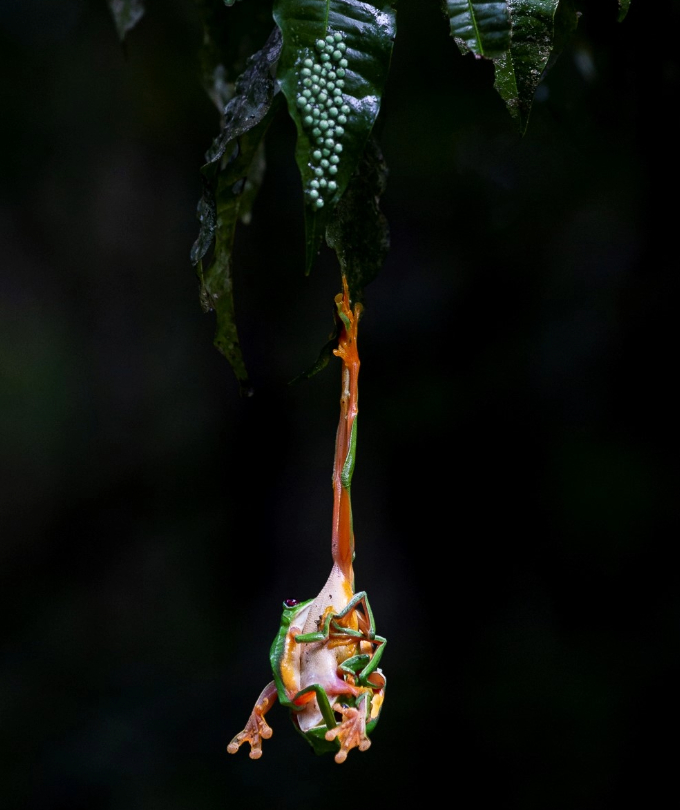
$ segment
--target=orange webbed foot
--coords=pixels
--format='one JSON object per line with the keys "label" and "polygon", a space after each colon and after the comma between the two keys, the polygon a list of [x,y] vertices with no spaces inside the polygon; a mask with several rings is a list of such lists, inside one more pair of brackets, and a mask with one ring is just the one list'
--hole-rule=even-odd
{"label": "orange webbed foot", "polygon": [[340,764],[345,761],[350,750],[356,747],[361,751],[365,751],[370,747],[371,742],[366,733],[366,712],[362,701],[359,708],[336,706],[336,710],[340,711],[343,716],[341,723],[334,728],[326,732],[325,737],[328,742],[338,738],[341,747],[335,756],[336,763]]}
{"label": "orange webbed foot", "polygon": [[235,736],[227,746],[227,752],[234,755],[245,742],[249,743],[251,749],[249,755],[250,759],[259,759],[262,755],[262,740],[271,738],[273,731],[263,716],[271,707],[276,697],[276,688],[273,681],[263,691],[251,713],[244,729]]}

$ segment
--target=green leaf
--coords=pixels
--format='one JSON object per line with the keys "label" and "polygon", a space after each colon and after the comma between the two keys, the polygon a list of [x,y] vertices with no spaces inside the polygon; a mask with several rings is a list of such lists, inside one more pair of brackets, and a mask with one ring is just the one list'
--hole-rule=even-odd
{"label": "green leaf", "polygon": [[[342,272],[347,278],[353,303],[362,301],[364,287],[376,277],[381,268],[389,248],[389,230],[386,218],[379,208],[379,200],[386,187],[387,167],[377,141],[374,137],[369,137],[364,153],[344,194],[337,206],[326,230],[326,242],[336,253]],[[314,364],[292,380],[291,385],[314,376],[326,367],[337,345],[338,327],[338,310],[334,310],[335,328],[322,348]]]}
{"label": "green leaf", "polygon": [[622,22],[625,18],[629,10],[630,4],[630,0],[618,0],[618,4],[619,10],[617,17],[617,22]]}
{"label": "green leaf", "polygon": [[237,78],[245,70],[247,58],[261,47],[268,37],[272,27],[271,13],[258,2],[242,3],[237,9],[227,8],[222,0],[193,0],[202,26],[202,39],[199,51],[199,62],[202,84],[221,115],[233,95]]}
{"label": "green leaf", "polygon": [[503,55],[494,59],[495,71],[495,88],[503,99],[509,112],[515,120],[521,134],[525,133],[527,126],[535,92],[552,51],[554,36],[554,20],[559,0],[508,0],[512,24],[512,36],[510,50]]}
{"label": "green leaf", "polygon": [[108,4],[114,20],[120,41],[123,42],[128,32],[133,29],[145,13],[145,8],[143,0],[108,0]]}
{"label": "green leaf", "polygon": [[479,57],[494,58],[500,56],[507,51],[510,45],[511,22],[507,2],[503,0],[444,0],[443,9],[449,20],[451,35],[462,54],[470,52]]}
{"label": "green leaf", "polygon": [[[196,266],[200,284],[200,300],[204,311],[216,311],[216,326],[214,344],[229,362],[240,384],[241,393],[249,396],[252,392],[236,328],[232,272],[232,257],[237,221],[247,221],[263,175],[264,165],[263,138],[268,127],[280,106],[278,88],[272,74],[281,50],[281,34],[275,27],[265,47],[249,59],[248,66],[236,83],[235,95],[225,109],[223,129],[206,155],[206,162],[201,170],[204,190],[196,212],[201,228],[191,251],[191,262]],[[204,259],[212,245],[214,249],[208,266],[204,269]]]}
{"label": "green leaf", "polygon": [[379,201],[386,187],[387,168],[376,138],[370,137],[366,145],[365,150],[345,193],[339,202],[326,231],[326,242],[336,253],[342,272],[347,278],[352,300],[356,302],[362,301],[364,287],[378,275],[389,249],[389,230],[386,218],[379,208]]}
{"label": "green leaf", "polygon": [[[360,2],[356,0],[274,0],[274,18],[283,35],[283,48],[277,74],[297,130],[296,159],[301,174],[305,204],[306,274],[310,271],[319,250],[326,227],[360,160],[378,114],[390,64],[396,28],[396,15],[391,2]],[[331,81],[334,86],[328,93],[313,79],[323,75],[326,60],[335,76]],[[305,91],[310,93],[307,109],[299,105]],[[321,123],[323,113],[334,123],[326,130]],[[337,89],[339,104],[331,104],[330,100]],[[315,127],[325,134],[315,134]]]}
{"label": "green leaf", "polygon": [[314,376],[326,367],[333,356],[333,351],[337,346],[337,338],[339,333],[337,327],[335,328],[326,344],[322,347],[316,360],[312,366],[298,375],[288,383],[292,385],[296,384],[304,380],[309,379]]}
{"label": "green leaf", "polygon": [[[203,196],[199,202],[197,216],[201,225],[199,235],[191,250],[191,261],[195,266],[204,256],[213,240],[215,225],[215,179],[220,170],[231,163],[231,169],[235,169],[234,162],[244,150],[238,139],[260,124],[268,114],[279,88],[272,75],[281,52],[281,36],[278,29],[274,28],[265,46],[248,59],[247,67],[236,83],[235,94],[225,109],[221,131],[206,154],[206,162],[201,169],[204,186]],[[238,170],[242,168],[243,158],[241,154]],[[252,149],[251,158],[256,153]]]}

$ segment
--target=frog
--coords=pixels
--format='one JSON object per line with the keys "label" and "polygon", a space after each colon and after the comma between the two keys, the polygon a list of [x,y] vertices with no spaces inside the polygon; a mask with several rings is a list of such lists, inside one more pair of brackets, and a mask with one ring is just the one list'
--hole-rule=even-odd
{"label": "frog", "polygon": [[271,645],[269,656],[273,677],[259,695],[244,728],[228,743],[227,752],[234,755],[246,742],[250,745],[249,758],[256,760],[262,756],[262,742],[272,737],[273,731],[265,716],[277,702],[288,710],[295,729],[309,743],[315,754],[333,753],[336,764],[344,763],[351,750],[366,751],[371,745],[370,737],[378,722],[385,698],[386,678],[380,666],[386,643],[386,638],[377,634],[373,614],[366,591],[355,591],[355,543],[350,492],[356,454],[359,359],[357,339],[362,306],[358,301],[352,306],[347,278],[342,274],[342,292],[335,296],[337,344],[332,353],[342,361],[340,416],[336,433],[333,472],[333,510],[331,540],[332,567],[329,576],[316,596],[306,600],[284,599],[279,629]]}

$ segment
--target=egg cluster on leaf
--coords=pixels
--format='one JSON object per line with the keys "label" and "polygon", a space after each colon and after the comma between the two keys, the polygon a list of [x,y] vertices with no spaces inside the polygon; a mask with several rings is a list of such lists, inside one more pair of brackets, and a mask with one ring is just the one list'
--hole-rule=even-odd
{"label": "egg cluster on leaf", "polygon": [[315,44],[315,51],[307,51],[300,63],[299,84],[296,103],[301,112],[302,122],[308,133],[312,147],[310,166],[313,176],[305,190],[307,199],[316,209],[324,206],[324,196],[331,194],[336,190],[337,184],[334,178],[337,173],[343,147],[341,142],[351,109],[344,99],[343,92],[348,61],[346,57],[347,48],[342,32],[329,33],[322,39],[318,39]]}

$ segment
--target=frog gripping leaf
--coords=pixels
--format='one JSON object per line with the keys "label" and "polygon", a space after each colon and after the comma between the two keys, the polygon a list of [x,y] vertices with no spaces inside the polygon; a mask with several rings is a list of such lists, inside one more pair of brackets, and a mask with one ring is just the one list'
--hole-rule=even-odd
{"label": "frog gripping leaf", "polygon": [[354,540],[350,494],[351,479],[355,463],[359,360],[357,345],[357,332],[361,309],[360,303],[351,308],[347,280],[343,275],[343,292],[336,296],[339,329],[337,348],[332,352],[342,360],[342,382],[333,474],[332,570],[317,597],[301,602],[292,599],[284,601],[280,627],[270,649],[273,679],[260,694],[244,728],[228,743],[227,752],[235,754],[246,741],[250,746],[250,758],[257,759],[262,756],[262,740],[269,739],[273,732],[264,717],[277,700],[288,709],[295,728],[309,743],[317,754],[334,753],[336,763],[343,763],[353,747],[365,752],[371,745],[369,736],[378,722],[385,694],[386,680],[379,665],[387,640],[376,634],[373,616],[366,592],[354,590]]}

